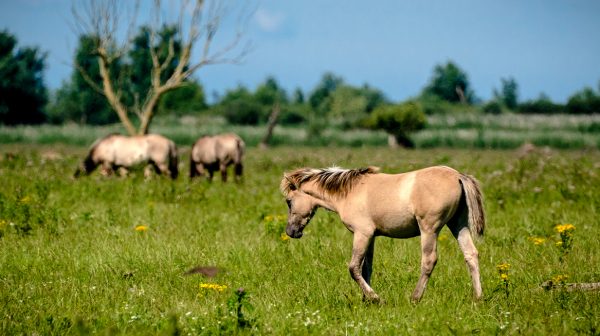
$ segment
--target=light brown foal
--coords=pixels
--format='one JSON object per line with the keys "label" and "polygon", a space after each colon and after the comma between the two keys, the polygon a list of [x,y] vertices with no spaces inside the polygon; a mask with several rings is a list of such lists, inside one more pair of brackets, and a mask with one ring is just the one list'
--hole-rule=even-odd
{"label": "light brown foal", "polygon": [[241,179],[243,172],[243,159],[245,148],[245,143],[239,136],[233,133],[226,133],[212,136],[203,136],[195,142],[190,153],[190,178],[204,175],[207,171],[209,181],[212,180],[214,172],[218,169],[221,173],[222,182],[226,182],[227,178],[227,167],[234,164],[234,174],[237,181]]}
{"label": "light brown foal", "polygon": [[463,253],[471,276],[475,298],[482,298],[482,293],[478,261],[478,252],[473,242],[472,235],[479,236],[483,235],[485,223],[482,195],[478,182],[472,177],[445,166],[436,166],[401,174],[383,174],[373,167],[349,170],[334,167],[325,169],[302,168],[285,174],[281,184],[281,191],[285,195],[289,210],[286,234],[294,239],[302,237],[303,231],[319,206],[338,213],[343,223],[354,235],[352,256],[349,266],[350,274],[360,287],[365,300],[379,302],[379,297],[370,285],[375,236],[385,236],[395,238],[409,238],[421,235],[421,274],[411,298],[415,302],[420,301],[437,260],[437,237],[443,226],[447,225],[456,239]]}

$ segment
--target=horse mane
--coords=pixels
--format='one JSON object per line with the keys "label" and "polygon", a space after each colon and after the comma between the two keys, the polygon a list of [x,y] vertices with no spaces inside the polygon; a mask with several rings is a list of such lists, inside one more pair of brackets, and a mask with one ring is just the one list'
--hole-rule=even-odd
{"label": "horse mane", "polygon": [[345,169],[338,167],[323,168],[319,169],[311,168],[301,168],[285,174],[281,182],[280,189],[283,194],[287,195],[290,191],[299,189],[303,183],[313,181],[322,189],[333,196],[346,196],[350,191],[358,180],[367,174],[374,174],[379,172],[379,168],[370,166],[366,168],[350,169]]}

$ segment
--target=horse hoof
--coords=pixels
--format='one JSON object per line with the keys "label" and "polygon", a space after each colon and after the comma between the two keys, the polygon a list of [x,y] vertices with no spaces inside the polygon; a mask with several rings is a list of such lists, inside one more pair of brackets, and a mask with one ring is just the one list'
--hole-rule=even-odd
{"label": "horse hoof", "polygon": [[375,295],[371,296],[363,296],[363,302],[370,304],[382,304],[383,302],[383,301],[378,295]]}

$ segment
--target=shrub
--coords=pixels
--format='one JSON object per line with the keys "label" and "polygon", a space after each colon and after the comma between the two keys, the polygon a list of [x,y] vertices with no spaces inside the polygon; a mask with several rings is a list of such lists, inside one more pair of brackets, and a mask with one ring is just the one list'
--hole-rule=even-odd
{"label": "shrub", "polygon": [[398,105],[383,105],[375,109],[369,118],[365,121],[365,125],[370,128],[377,129],[382,129],[395,138],[398,144],[408,147],[414,147],[414,144],[409,137],[409,133],[423,129],[426,124],[426,117],[419,103],[409,101]]}
{"label": "shrub", "polygon": [[554,114],[563,112],[564,108],[563,104],[558,104],[553,102],[546,96],[542,94],[538,99],[534,100],[530,100],[522,103],[518,105],[517,112],[525,114]]}
{"label": "shrub", "polygon": [[266,120],[266,114],[262,106],[253,100],[238,99],[236,100],[230,101],[220,106],[221,113],[230,124],[252,125],[256,125]]}
{"label": "shrub", "polygon": [[585,114],[600,113],[600,95],[595,94],[595,92],[590,88],[586,88],[581,91],[575,94],[569,98],[565,108],[566,112],[570,114]]}
{"label": "shrub", "polygon": [[498,101],[494,100],[490,101],[484,105],[483,104],[482,110],[484,113],[491,114],[501,114],[502,112],[502,106]]}

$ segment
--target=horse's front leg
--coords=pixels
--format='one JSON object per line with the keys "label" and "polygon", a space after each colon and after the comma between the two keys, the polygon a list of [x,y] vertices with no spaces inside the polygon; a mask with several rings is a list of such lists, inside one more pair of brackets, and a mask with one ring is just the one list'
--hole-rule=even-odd
{"label": "horse's front leg", "polygon": [[363,263],[362,268],[362,275],[366,282],[366,283],[370,285],[372,283],[370,282],[371,278],[373,265],[373,258],[374,252],[375,238],[373,237],[367,249]]}
{"label": "horse's front leg", "polygon": [[101,166],[101,172],[100,170],[101,175],[106,176],[111,176],[114,170],[113,165],[107,162],[103,162]]}
{"label": "horse's front leg", "polygon": [[374,235],[366,235],[356,231],[354,234],[352,257],[348,267],[351,276],[357,283],[360,287],[363,293],[363,299],[372,302],[379,302],[380,298],[371,287],[369,284],[372,267],[372,262],[374,243]]}

